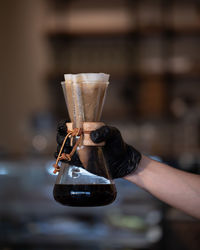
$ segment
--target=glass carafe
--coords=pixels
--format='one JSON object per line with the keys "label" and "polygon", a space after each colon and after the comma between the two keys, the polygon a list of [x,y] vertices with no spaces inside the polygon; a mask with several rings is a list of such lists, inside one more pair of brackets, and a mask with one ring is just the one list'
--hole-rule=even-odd
{"label": "glass carafe", "polygon": [[[116,189],[113,180],[111,179],[108,167],[102,151],[102,144],[85,145],[84,140],[84,132],[83,136],[79,135],[72,137],[71,142],[72,149],[77,142],[78,139],[78,145],[75,152],[72,157],[72,160],[68,162],[62,162],[60,168],[56,181],[53,192],[55,200],[64,205],[75,206],[100,206],[112,203],[116,197]],[[98,74],[87,74],[69,75],[65,75],[65,82],[61,82],[68,110],[73,127],[74,128],[84,129],[85,122],[99,122],[104,101],[108,84],[108,75],[100,73]]]}

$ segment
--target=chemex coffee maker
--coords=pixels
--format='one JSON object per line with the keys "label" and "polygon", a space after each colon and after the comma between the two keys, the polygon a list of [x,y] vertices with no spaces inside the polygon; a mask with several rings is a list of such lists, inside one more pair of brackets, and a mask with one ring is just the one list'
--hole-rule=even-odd
{"label": "chemex coffee maker", "polygon": [[[114,182],[111,178],[107,164],[103,154],[102,148],[104,143],[95,144],[90,138],[90,132],[104,125],[100,120],[101,115],[109,79],[109,75],[101,73],[87,73],[83,74],[65,74],[65,81],[61,83],[71,122],[66,124],[67,128],[67,134],[64,140],[54,167],[55,168],[54,173],[58,173],[53,192],[54,197],[56,201],[64,205],[73,206],[102,206],[112,203],[115,199],[117,194]],[[67,140],[70,140],[71,152],[68,154],[63,153],[63,149],[64,145]],[[78,161],[73,161],[72,158],[74,154],[78,157]],[[60,162],[60,160],[65,160],[64,162]]]}

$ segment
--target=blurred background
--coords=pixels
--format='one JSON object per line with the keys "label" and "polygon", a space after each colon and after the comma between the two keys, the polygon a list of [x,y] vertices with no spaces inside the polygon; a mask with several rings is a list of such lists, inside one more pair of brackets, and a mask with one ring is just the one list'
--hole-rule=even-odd
{"label": "blurred background", "polygon": [[122,180],[117,180],[118,198],[112,205],[100,208],[73,208],[61,206],[53,200],[52,191],[56,176],[52,175],[53,152],[56,148],[55,134],[57,122],[64,118],[69,119],[60,83],[64,78],[64,73],[101,72],[110,73],[110,82],[101,120],[119,128],[125,140],[143,152],[176,168],[199,174],[200,167],[200,2],[196,0],[109,0],[73,0],[1,0],[0,5],[0,27],[1,31],[0,48],[0,109],[1,113],[0,138],[0,250],[19,249],[66,249],[109,250],[118,249],[122,250],[137,249],[171,249],[191,250],[200,248],[200,222],[162,203],[144,191],[129,183]]}

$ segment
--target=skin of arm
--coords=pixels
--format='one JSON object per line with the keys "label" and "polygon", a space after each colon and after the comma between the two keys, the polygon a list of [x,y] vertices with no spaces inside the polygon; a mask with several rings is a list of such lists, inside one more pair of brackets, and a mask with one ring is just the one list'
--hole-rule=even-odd
{"label": "skin of arm", "polygon": [[193,174],[180,170],[174,168],[162,163],[158,162],[147,157],[142,154],[142,158],[137,169],[134,173],[129,175],[123,178],[150,192],[153,195],[159,199],[172,206],[177,208],[194,217],[200,219],[200,175]]}

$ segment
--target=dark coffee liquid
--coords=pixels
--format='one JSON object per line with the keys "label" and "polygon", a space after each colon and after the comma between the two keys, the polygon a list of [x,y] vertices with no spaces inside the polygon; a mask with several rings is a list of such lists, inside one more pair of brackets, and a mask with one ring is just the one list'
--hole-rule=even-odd
{"label": "dark coffee liquid", "polygon": [[111,203],[115,200],[117,192],[114,184],[95,184],[83,185],[85,184],[79,185],[74,185],[56,184],[53,191],[54,199],[58,202],[64,205],[73,206],[101,206],[106,205]]}

